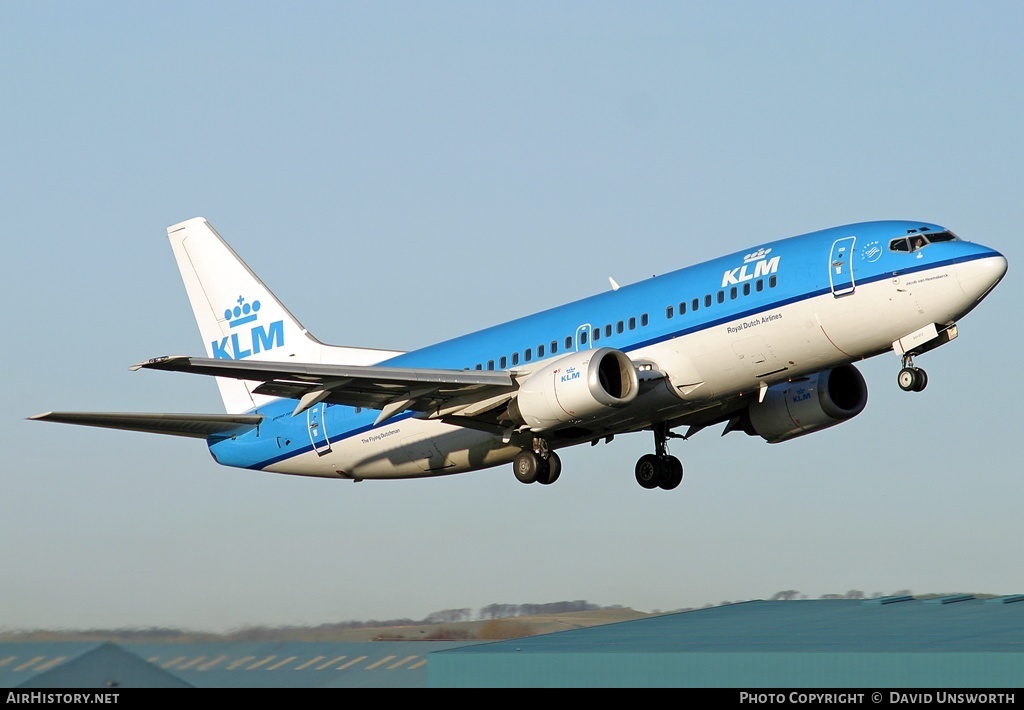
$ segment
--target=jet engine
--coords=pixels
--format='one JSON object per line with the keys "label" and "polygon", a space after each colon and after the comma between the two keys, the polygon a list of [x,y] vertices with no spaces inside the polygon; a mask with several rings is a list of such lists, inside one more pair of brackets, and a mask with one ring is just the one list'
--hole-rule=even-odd
{"label": "jet engine", "polygon": [[770,443],[777,443],[833,426],[854,417],[863,410],[867,402],[867,386],[861,374],[853,365],[844,365],[800,379],[772,386],[767,390],[763,401],[753,404],[742,414],[738,425],[749,435],[759,435]]}
{"label": "jet engine", "polygon": [[576,352],[562,357],[533,373],[522,382],[516,396],[509,404],[508,411],[510,419],[520,426],[526,425],[535,432],[542,432],[564,424],[579,422],[595,418],[611,409],[626,406],[636,398],[638,391],[638,378],[635,366],[625,353],[610,347]]}

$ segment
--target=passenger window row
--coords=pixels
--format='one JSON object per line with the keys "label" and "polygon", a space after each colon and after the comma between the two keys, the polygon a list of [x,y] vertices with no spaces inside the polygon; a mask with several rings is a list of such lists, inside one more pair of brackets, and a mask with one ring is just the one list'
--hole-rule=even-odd
{"label": "passenger window row", "polygon": [[[503,355],[495,360],[489,360],[485,363],[476,363],[475,370],[503,370],[510,366],[514,367],[522,363],[542,359],[547,355],[554,355],[558,353],[560,344],[564,345],[565,352],[573,350],[576,336],[566,336],[563,341],[555,340],[550,341],[547,345],[543,344],[538,345],[535,350],[531,348],[524,349],[520,358],[520,352],[513,352],[510,357]],[[582,329],[578,331],[579,345],[586,345],[591,338],[595,343],[604,338],[610,338],[615,334],[619,334],[649,325],[650,320],[648,313],[642,313],[639,318],[633,317],[591,329]]]}
{"label": "passenger window row", "polygon": [[[713,294],[706,294],[701,298],[680,301],[678,305],[678,315],[683,317],[688,311],[697,312],[701,307],[708,308],[715,302],[722,304],[726,299],[735,300],[741,295],[748,296],[753,292],[762,292],[766,286],[766,280],[762,278],[752,282],[747,282],[739,286],[733,286],[727,290],[720,290]],[[475,364],[475,370],[502,370],[558,353],[560,344],[558,340],[552,340],[547,346],[540,344],[535,348],[526,348],[521,354],[517,351],[508,356],[503,355],[494,360]],[[579,345],[586,345],[590,336],[595,344],[603,338],[607,339],[619,334],[649,325],[649,315],[644,313],[638,318],[632,317],[589,330],[579,330]],[[574,346],[574,336],[566,336],[563,341],[565,351],[571,351]],[[668,305],[665,312],[667,320],[676,316],[676,305]],[[767,278],[767,288],[775,288],[778,282],[777,275],[773,274]]]}
{"label": "passenger window row", "polygon": [[[726,298],[733,300],[741,296],[749,296],[752,292],[762,292],[765,287],[765,279],[757,279],[752,287],[750,282],[743,283],[742,287],[732,286],[727,290],[720,290],[715,294],[706,294],[701,298],[694,298],[690,301],[685,300],[679,301],[677,313],[675,304],[667,306],[665,311],[666,319],[673,319],[676,315],[683,316],[688,312],[697,312],[702,306],[706,308],[711,307],[714,302],[721,304],[725,302]],[[767,288],[775,288],[778,282],[776,274],[771,274],[767,281]]]}

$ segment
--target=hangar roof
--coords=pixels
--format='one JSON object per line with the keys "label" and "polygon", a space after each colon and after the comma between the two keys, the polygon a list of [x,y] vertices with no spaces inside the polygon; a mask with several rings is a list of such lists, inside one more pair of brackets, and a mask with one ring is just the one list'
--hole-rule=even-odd
{"label": "hangar roof", "polygon": [[71,684],[78,687],[147,685],[164,686],[181,682],[198,687],[451,687],[472,685],[678,686],[835,687],[863,684],[891,687],[948,683],[965,687],[1019,684],[1024,648],[1024,602],[1024,594],[985,600],[962,596],[922,600],[906,597],[854,600],[754,601],[498,642],[239,643],[158,644],[0,643],[0,687]]}
{"label": "hangar roof", "polygon": [[[109,667],[125,668],[116,674],[119,688],[140,685],[163,687],[184,684],[201,687],[424,687],[426,682],[426,660],[430,652],[478,642],[470,641],[447,642],[443,641],[390,642],[316,643],[282,642],[168,644],[34,643],[0,643],[0,687],[30,687],[50,681],[54,687],[111,687]],[[99,658],[104,661],[101,668],[90,661]]]}
{"label": "hangar roof", "polygon": [[911,597],[889,597],[867,600],[824,600],[752,601],[544,635],[453,649],[444,653],[506,653],[513,648],[519,653],[726,652],[802,652],[825,651],[862,652],[952,651],[1024,651],[1024,594],[983,600],[965,595],[922,600]]}

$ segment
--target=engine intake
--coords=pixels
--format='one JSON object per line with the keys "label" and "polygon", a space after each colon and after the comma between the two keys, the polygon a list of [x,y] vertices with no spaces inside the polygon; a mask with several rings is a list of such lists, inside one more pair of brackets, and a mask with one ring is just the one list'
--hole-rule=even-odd
{"label": "engine intake", "polygon": [[509,405],[508,414],[511,420],[536,432],[540,432],[565,424],[584,422],[596,418],[610,410],[628,405],[636,398],[639,386],[635,366],[625,353],[611,348],[581,351],[564,356],[533,373],[521,384],[516,396]]}
{"label": "engine intake", "polygon": [[770,443],[777,443],[833,426],[854,417],[865,408],[867,401],[867,387],[862,375],[853,365],[843,365],[790,383],[779,384],[769,388],[763,400],[750,406],[744,414],[741,423],[743,430],[750,435],[759,435]]}

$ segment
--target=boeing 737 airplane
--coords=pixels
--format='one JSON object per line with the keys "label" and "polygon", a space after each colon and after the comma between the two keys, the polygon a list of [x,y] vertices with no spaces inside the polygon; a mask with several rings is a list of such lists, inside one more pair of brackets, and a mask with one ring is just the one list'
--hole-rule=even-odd
{"label": "boeing 737 airplane", "polygon": [[260,471],[355,480],[412,478],[468,472],[511,462],[520,482],[550,484],[560,475],[559,449],[643,430],[653,431],[654,451],[638,459],[634,477],[643,488],[675,489],[684,469],[667,444],[715,424],[775,443],[825,429],[861,413],[868,399],[865,381],[852,362],[892,351],[902,359],[896,382],[905,391],[922,391],[929,380],[913,359],[957,337],[959,321],[985,298],[1006,273],[1007,260],[995,250],[962,240],[942,226],[916,221],[883,221],[852,224],[776,241],[620,288],[613,280],[610,291],[410,352],[326,345],[313,338],[203,218],[195,218],[168,228],[168,235],[205,345],[207,357],[165,356],[133,367],[212,375],[219,386],[227,414],[168,414],[48,412],[32,419],[204,438],[217,463]]}

